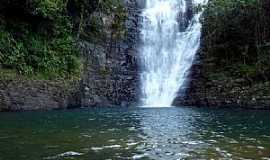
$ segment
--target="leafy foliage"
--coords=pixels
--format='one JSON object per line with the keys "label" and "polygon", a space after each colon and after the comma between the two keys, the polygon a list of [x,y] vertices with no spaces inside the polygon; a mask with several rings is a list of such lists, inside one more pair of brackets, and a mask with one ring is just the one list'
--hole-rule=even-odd
{"label": "leafy foliage", "polygon": [[[42,74],[49,78],[52,77],[60,77],[74,75],[78,75],[81,68],[80,58],[76,47],[76,43],[78,39],[87,37],[87,40],[97,39],[97,37],[103,38],[107,38],[108,34],[112,38],[117,38],[125,34],[123,27],[126,16],[122,0],[10,0],[6,1],[0,1],[0,70],[15,70],[22,75],[37,75]],[[112,19],[107,27],[104,21],[104,17]]]}
{"label": "leafy foliage", "polygon": [[78,54],[72,32],[72,26],[68,17],[65,13],[65,3],[61,0],[36,0],[26,9],[28,13],[22,16],[26,17],[30,15],[34,22],[39,24],[33,24],[23,19],[21,22],[8,21],[13,18],[9,13],[5,13],[6,20],[6,24],[1,26],[0,31],[0,67],[8,69],[16,69],[20,74],[29,75],[43,73],[52,77],[75,75],[79,73],[80,65]]}
{"label": "leafy foliage", "polygon": [[212,72],[222,71],[230,74],[227,76],[242,77],[250,77],[255,76],[258,74],[266,74],[270,73],[270,64],[265,61],[265,60],[270,58],[270,48],[265,47],[270,41],[270,16],[269,18],[270,3],[263,0],[211,0],[206,8],[204,15],[203,28],[204,40],[204,51],[207,52],[207,58],[212,60],[215,66],[208,70]]}

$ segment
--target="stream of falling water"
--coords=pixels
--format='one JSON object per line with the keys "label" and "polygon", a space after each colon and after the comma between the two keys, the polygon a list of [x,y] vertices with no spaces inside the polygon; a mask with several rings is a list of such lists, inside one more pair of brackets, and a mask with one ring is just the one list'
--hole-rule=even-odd
{"label": "stream of falling water", "polygon": [[143,70],[141,74],[141,80],[142,100],[143,106],[152,107],[170,107],[174,100],[180,87],[184,85],[188,71],[192,65],[196,53],[200,45],[201,31],[201,24],[199,20],[202,12],[196,13],[189,19],[190,14],[188,13],[189,7],[205,4],[207,0],[193,0],[192,5],[188,5],[189,0],[146,0],[145,8],[142,12],[143,21],[141,31],[141,39],[142,43],[140,52],[141,66]]}

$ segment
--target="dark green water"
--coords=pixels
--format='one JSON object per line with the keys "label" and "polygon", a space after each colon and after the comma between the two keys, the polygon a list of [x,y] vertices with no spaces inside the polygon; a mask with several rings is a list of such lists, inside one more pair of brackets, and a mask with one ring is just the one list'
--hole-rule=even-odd
{"label": "dark green water", "polygon": [[94,160],[113,159],[158,159],[165,160],[188,159],[260,159],[265,160],[270,159],[270,112],[264,111],[230,110],[217,110],[193,108],[171,108],[149,109],[138,108],[120,109],[115,109],[103,108],[101,109],[88,109],[61,111],[41,112],[11,113],[0,113],[0,160],[31,160],[54,159]]}

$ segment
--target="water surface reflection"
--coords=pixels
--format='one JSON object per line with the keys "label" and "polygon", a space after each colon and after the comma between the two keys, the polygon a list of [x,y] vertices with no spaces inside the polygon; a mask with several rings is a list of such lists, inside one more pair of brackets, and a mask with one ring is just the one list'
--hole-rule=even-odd
{"label": "water surface reflection", "polygon": [[270,121],[269,112],[261,111],[233,110],[217,110],[193,108],[182,108],[158,108],[154,109],[140,108],[98,108],[63,111],[41,112],[13,113],[0,113],[0,160],[9,160],[64,159],[92,160],[101,159],[164,159],[168,160],[183,159],[270,159]]}

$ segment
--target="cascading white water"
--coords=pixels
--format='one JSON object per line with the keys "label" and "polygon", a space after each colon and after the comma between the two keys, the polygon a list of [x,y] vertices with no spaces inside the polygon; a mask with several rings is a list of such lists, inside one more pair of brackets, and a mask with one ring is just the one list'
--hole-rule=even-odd
{"label": "cascading white water", "polygon": [[[201,24],[199,20],[201,13],[195,14],[188,24],[189,24],[184,30],[180,30],[181,25],[186,19],[185,15],[187,16],[187,0],[146,0],[145,8],[142,13],[143,21],[142,23],[141,34],[142,45],[140,54],[141,64],[143,70],[141,74],[142,102],[144,106],[153,107],[170,107],[179,89],[184,83],[187,73],[191,66],[195,55],[200,45],[201,29]],[[207,0],[193,0],[193,5],[205,4]]]}

